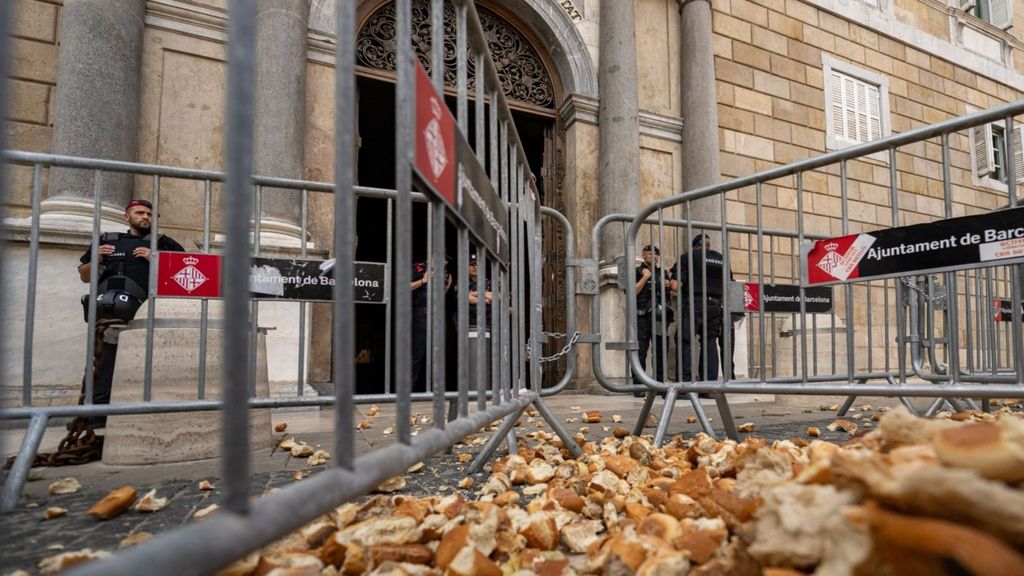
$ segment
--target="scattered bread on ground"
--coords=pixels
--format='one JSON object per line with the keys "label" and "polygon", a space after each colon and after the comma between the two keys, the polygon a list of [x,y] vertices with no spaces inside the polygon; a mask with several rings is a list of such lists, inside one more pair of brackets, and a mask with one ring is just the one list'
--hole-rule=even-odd
{"label": "scattered bread on ground", "polygon": [[131,486],[126,485],[112,491],[99,501],[92,506],[85,514],[91,515],[103,520],[107,520],[116,516],[128,509],[135,501],[137,497],[136,489]]}
{"label": "scattered bread on ground", "polygon": [[61,495],[77,493],[80,490],[81,486],[77,479],[73,477],[67,477],[49,484],[48,491],[50,495]]}
{"label": "scattered bread on ground", "polygon": [[[840,445],[815,439],[821,432],[811,426],[807,437],[772,442],[752,435],[744,441],[716,440],[704,434],[673,438],[656,448],[649,437],[614,434],[594,442],[575,436],[583,455],[574,459],[556,435],[536,432],[519,442],[517,452],[492,460],[489,477],[461,479],[458,492],[447,486],[428,497],[400,494],[406,483],[401,476],[385,481],[369,499],[343,505],[288,536],[232,564],[220,574],[404,574],[469,575],[584,574],[793,576],[803,574],[838,576],[881,573],[976,574],[1024,574],[1024,418],[1005,409],[993,414],[944,415],[924,420],[899,408],[881,413],[879,427],[867,431],[847,420],[837,420],[829,429],[850,435]],[[60,562],[87,560],[83,550]],[[194,514],[196,519],[217,509],[214,505]]]}

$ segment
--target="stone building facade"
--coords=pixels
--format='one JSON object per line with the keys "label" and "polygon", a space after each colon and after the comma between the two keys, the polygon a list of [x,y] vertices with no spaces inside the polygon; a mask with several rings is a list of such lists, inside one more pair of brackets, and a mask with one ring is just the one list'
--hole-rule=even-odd
{"label": "stone building facade", "polygon": [[[1020,98],[1024,88],[1024,2],[1010,0],[616,0],[480,0],[481,12],[522,54],[500,54],[520,75],[514,83],[547,81],[549,99],[525,95],[511,100],[527,137],[544,202],[566,214],[576,230],[577,254],[590,256],[590,229],[603,212],[632,212],[650,202],[723,179],[736,177]],[[227,0],[15,0],[10,111],[6,113],[9,146],[19,150],[90,156],[194,168],[221,169],[223,156]],[[259,0],[256,171],[266,175],[329,181],[333,178],[333,0]],[[74,266],[91,230],[93,175],[44,170],[39,295],[49,304],[37,314],[36,348],[68,350],[68,361],[37,367],[33,376],[42,393],[63,398],[76,388],[85,347],[84,325],[66,326],[80,315]],[[999,126],[950,140],[955,216],[1005,206],[1008,186],[1000,179]],[[380,150],[385,150],[390,72],[368,59],[360,64],[360,184],[387,187]],[[900,204],[906,224],[941,218],[943,209],[939,145],[930,143],[903,150],[898,157]],[[852,232],[891,225],[888,161],[870,159],[849,164]],[[160,183],[161,229],[192,249],[202,237],[202,183],[169,179]],[[267,190],[261,241],[270,250],[294,254],[300,233],[299,206],[295,193]],[[840,233],[838,172],[823,171],[804,180],[807,231]],[[15,239],[14,257],[24,262],[32,183],[31,167],[11,167],[7,234]],[[130,198],[152,195],[153,178],[110,178],[103,184],[104,228],[119,229],[120,206]],[[796,192],[790,185],[765,186],[763,225],[787,230],[796,227]],[[316,254],[325,255],[331,239],[331,197],[310,195],[308,237]],[[311,314],[310,382],[329,378],[326,314]],[[294,308],[269,304],[260,317],[280,327],[267,340],[282,350],[298,350]],[[742,190],[728,194],[726,218],[737,225],[755,223],[754,195]],[[389,0],[354,0],[363,35],[390,5]],[[737,277],[751,274],[747,239],[735,236],[731,246]],[[295,360],[271,368],[271,381],[295,382]],[[718,221],[717,201],[694,206],[694,218]],[[577,301],[577,326],[590,332],[589,298]],[[592,379],[588,349],[579,357],[581,387]],[[621,312],[607,315],[604,335],[621,331]],[[779,276],[792,275],[791,258],[779,257]],[[560,265],[557,241],[546,246],[553,267]],[[856,341],[859,360],[872,353],[863,338]],[[5,367],[8,381],[20,381],[19,366]],[[17,291],[8,318],[19,322]],[[666,246],[665,260],[673,263],[679,254]],[[605,309],[614,313],[619,304],[609,295]],[[621,370],[621,361],[609,357],[609,371]],[[373,257],[372,243],[361,236],[361,246]],[[214,229],[223,216],[213,202]],[[19,357],[19,346],[7,343],[13,358]],[[1014,160],[1024,176],[1024,156]]]}

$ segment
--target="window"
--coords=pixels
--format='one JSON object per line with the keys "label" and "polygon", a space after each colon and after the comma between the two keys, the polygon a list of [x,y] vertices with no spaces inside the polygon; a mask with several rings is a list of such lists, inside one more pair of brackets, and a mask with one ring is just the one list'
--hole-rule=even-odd
{"label": "window", "polygon": [[1012,24],[1012,0],[958,0],[963,11],[989,23],[998,28],[1003,29],[1009,28]]}
{"label": "window", "polygon": [[[1005,132],[1005,124],[1000,122],[974,127],[970,132],[974,178],[976,183],[1003,189],[1007,183],[1007,159],[1010,155],[1007,149],[1007,140]],[[1012,150],[1015,178],[1018,183],[1024,181],[1024,126],[1015,123],[1013,127]]]}
{"label": "window", "polygon": [[888,79],[878,74],[859,69],[826,54],[822,56],[825,63],[824,70],[826,105],[827,143],[829,149],[838,149],[879,139],[888,134]]}

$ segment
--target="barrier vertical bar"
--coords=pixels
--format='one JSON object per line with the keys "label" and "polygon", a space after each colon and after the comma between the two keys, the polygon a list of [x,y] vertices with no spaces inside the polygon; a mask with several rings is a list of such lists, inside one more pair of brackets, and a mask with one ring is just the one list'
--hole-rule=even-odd
{"label": "barrier vertical bar", "polygon": [[[389,297],[385,306],[385,337],[384,376],[385,392],[389,394],[393,393],[392,370],[392,365],[393,339],[392,341],[394,306],[393,299]],[[389,197],[386,201],[386,254],[385,263],[394,278],[394,263],[393,259],[394,241],[394,200]]]}
{"label": "barrier vertical bar", "polygon": [[1018,204],[1016,178],[1021,175],[1016,175],[1016,163],[1012,160],[1017,157],[1016,151],[1014,148],[1014,138],[1012,137],[1014,129],[1014,119],[1012,115],[1005,118],[1004,143],[1006,148],[1005,161],[1005,169],[1007,180],[1009,203],[1011,207]]}
{"label": "barrier vertical bar", "polygon": [[[409,290],[411,274],[411,229],[412,215],[410,190],[411,182],[411,164],[415,150],[410,137],[414,128],[413,111],[414,70],[413,61],[414,56],[411,44],[411,0],[396,0],[397,75],[396,92],[395,180],[396,184],[395,212],[397,223],[395,230],[395,265],[393,272],[395,283],[395,325],[405,327],[410,325],[411,315],[411,295]],[[409,417],[411,409],[410,403],[411,381],[411,335],[407,329],[395,330],[395,387],[397,395],[396,418],[396,436],[403,445],[411,442]],[[350,362],[352,358],[346,358],[344,362]]]}
{"label": "barrier vertical bar", "polygon": [[[847,384],[853,384],[855,371],[854,345],[853,338],[853,324],[854,312],[853,287],[851,283],[844,283],[844,292],[846,319],[846,325],[845,329],[846,335],[847,369]],[[844,236],[849,234],[848,193],[847,163],[844,159],[840,164],[840,179],[842,232]],[[832,332],[833,336],[833,353],[835,350],[835,324],[833,316]],[[833,355],[833,374],[835,371],[835,360]]]}
{"label": "barrier vertical bar", "polygon": [[[800,288],[799,308],[800,322],[800,337],[801,383],[806,385],[808,380],[807,335],[806,308],[806,289],[803,279],[807,278],[808,272],[806,265],[806,260],[802,254],[799,260]],[[796,176],[797,223],[798,245],[802,247],[805,241],[803,197],[803,172],[798,172]]]}
{"label": "barrier vertical bar", "polygon": [[[906,315],[905,308],[907,304],[904,294],[904,287],[901,277],[894,280],[896,306],[898,311],[897,324],[897,358],[899,377],[898,384],[906,384],[907,364]],[[897,181],[896,148],[889,148],[888,158],[889,162],[890,182],[891,224],[894,228],[899,226],[899,201]]]}
{"label": "barrier vertical bar", "polygon": [[[256,389],[258,354],[259,322],[259,301],[250,299],[250,315],[251,329],[249,333],[250,350],[249,355],[250,362],[249,367],[249,398],[256,397]],[[262,222],[262,198],[263,186],[257,184],[254,189],[253,226],[252,256],[259,257],[261,252]]]}
{"label": "barrier vertical bar", "polygon": [[527,201],[528,210],[526,215],[527,267],[527,275],[526,279],[529,283],[529,305],[530,313],[528,317],[530,324],[529,331],[531,347],[530,356],[530,389],[539,394],[541,390],[541,370],[540,366],[541,348],[540,338],[543,332],[541,312],[542,294],[540,283],[540,241],[537,218],[539,200],[528,178],[528,169],[525,158],[517,158],[519,185],[520,192]]}
{"label": "barrier vertical bar", "polygon": [[[445,203],[431,199],[428,228],[431,232],[430,244],[432,251],[430,259],[432,265],[428,271],[432,276],[429,288],[432,297],[430,322],[433,346],[428,349],[432,352],[433,426],[442,429],[445,425],[445,405],[444,398],[446,386],[446,306],[445,289],[447,270],[445,265],[446,243],[445,233],[446,215]],[[431,73],[433,86],[440,95],[444,93],[443,76],[443,0],[431,0]],[[465,265],[465,262],[459,262],[457,266]]]}
{"label": "barrier vertical bar", "polygon": [[153,175],[152,213],[150,233],[150,262],[147,289],[146,347],[145,352],[143,401],[152,401],[152,383],[155,310],[155,298],[157,287],[157,268],[155,259],[159,257],[158,252],[159,220],[159,205],[160,175]]}
{"label": "barrier vertical bar", "polygon": [[90,249],[89,278],[90,294],[87,318],[88,316],[87,347],[84,392],[83,404],[92,404],[94,389],[95,335],[98,318],[96,300],[98,288],[99,264],[99,256],[98,251],[100,230],[102,184],[103,180],[102,171],[96,170],[94,175],[93,220],[93,226]]}
{"label": "barrier vertical bar", "polygon": [[[39,228],[41,198],[41,176],[42,168],[41,164],[34,164],[33,170],[32,215],[31,220],[29,262],[26,297],[23,368],[22,406],[32,406],[32,400],[31,391],[32,387],[34,326],[37,282],[38,272]],[[6,77],[0,77],[0,91],[6,82]],[[0,24],[0,35],[5,30]],[[4,187],[2,183],[0,179],[0,188]],[[0,222],[4,221],[0,214]]]}
{"label": "barrier vertical bar", "polygon": [[[872,310],[872,286],[871,281],[865,282],[866,296],[866,310],[869,312],[866,314],[867,344],[867,372],[873,372],[873,333]],[[884,313],[886,317],[889,311],[886,309]]]}
{"label": "barrier vertical bar", "polygon": [[[12,11],[11,2],[0,2],[0,56],[0,80],[0,110],[7,111],[9,66],[8,60],[11,53],[9,48],[10,42],[8,34]],[[7,185],[0,185],[0,222],[4,221],[6,215],[7,191]],[[2,118],[0,121],[0,151],[6,150],[7,129]],[[6,242],[0,241],[0,268],[6,269]],[[5,305],[6,295],[0,290],[0,319],[6,321]],[[0,183],[6,183],[6,162],[0,157]],[[0,346],[0,366],[6,366],[6,355],[2,346]],[[0,341],[5,337],[4,330],[0,328]],[[33,208],[33,214],[38,213],[38,209]],[[5,324],[0,320],[0,327]],[[0,439],[4,433],[0,431]]]}
{"label": "barrier vertical bar", "polygon": [[248,370],[238,370],[250,365],[247,334],[253,328],[249,322],[247,304],[249,300],[248,283],[250,257],[249,216],[252,210],[251,193],[251,178],[253,163],[253,123],[255,32],[255,0],[232,0],[229,11],[228,34],[227,107],[226,113],[225,150],[226,180],[222,203],[225,222],[226,245],[222,267],[224,306],[224,345],[222,377],[223,419],[223,475],[225,482],[224,508],[236,513],[248,512],[249,454],[248,421]]}
{"label": "barrier vertical bar", "polygon": [[[355,10],[353,2],[338,2],[336,9],[337,42],[336,46],[335,153],[334,243],[336,262],[333,292],[332,336],[334,343],[333,357],[335,392],[335,466],[348,470],[355,470],[354,417],[352,399],[356,387],[355,352],[355,311],[353,297],[355,246],[355,220],[354,171],[356,122],[355,111],[356,92],[355,79]],[[407,301],[403,311],[408,314],[408,281],[409,269],[407,258],[400,268],[406,276],[405,282],[397,280],[396,294],[404,294]],[[408,175],[409,165],[400,154],[396,154],[396,171]],[[396,130],[403,131],[402,119],[396,119]],[[408,203],[408,178],[404,183],[406,199]],[[408,427],[408,416],[398,416]],[[404,398],[408,407],[408,386]],[[405,378],[410,374],[406,368]]]}
{"label": "barrier vertical bar", "polygon": [[[760,182],[755,185],[756,201],[757,250],[758,258],[758,284],[762,300],[764,292],[764,259],[763,250],[762,185]],[[765,304],[762,302],[758,312],[759,322],[759,346],[760,368],[761,380],[765,381],[766,347]]]}
{"label": "barrier vertical bar", "polygon": [[[300,398],[304,396],[306,351],[306,316],[307,304],[304,300],[299,305],[299,343],[297,369],[296,396]],[[300,221],[300,258],[305,259],[307,255],[308,203],[308,191],[304,187],[301,192]]]}
{"label": "barrier vertical bar", "polygon": [[[199,346],[199,362],[198,373],[197,396],[198,400],[204,400],[206,396],[205,391],[207,362],[208,326],[209,301],[206,297],[201,300]],[[211,180],[204,180],[204,203],[203,234],[203,246],[202,250],[205,254],[210,252],[211,214]]]}
{"label": "barrier vertical bar", "polygon": [[467,13],[465,5],[459,4],[456,8],[456,72],[457,94],[457,125],[464,135],[468,133],[468,98],[467,85],[468,69],[467,52],[468,48]]}
{"label": "barrier vertical bar", "polygon": [[[959,309],[959,289],[958,274],[954,272],[946,272],[945,279],[947,294],[947,309],[949,316],[949,328],[950,332],[947,337],[947,349],[949,357],[949,369],[953,385],[959,384],[961,379],[960,364]],[[945,219],[953,218],[952,193],[952,184],[950,176],[950,165],[949,134],[942,134],[941,141],[942,175],[943,180]]]}
{"label": "barrier vertical bar", "polygon": [[[477,349],[476,355],[477,361],[476,377],[482,381],[481,390],[485,390],[489,381],[494,404],[500,404],[504,400],[500,392],[500,382],[490,376],[490,367],[494,366],[494,362],[486,362],[488,343],[487,336],[489,328],[485,304],[486,280],[489,260],[481,244],[476,251],[478,260],[476,285],[477,303],[476,319]],[[486,156],[484,115],[485,103],[484,93],[486,81],[484,53],[478,52],[475,56],[474,85],[475,91],[474,104],[475,156],[484,166]],[[464,258],[460,266],[468,265]]]}
{"label": "barrier vertical bar", "polygon": [[[1012,331],[1014,343],[1012,349],[1015,370],[1018,384],[1024,384],[1024,328],[1022,316],[1020,309],[1024,279],[1024,265],[1015,263],[1012,267],[1011,286],[1011,308],[1014,312],[1011,316]],[[1006,168],[1009,203],[1011,207],[1021,204],[1017,194],[1017,183],[1016,164],[1013,159],[1017,157],[1013,139],[1014,123],[1013,116],[1007,116],[1005,122],[1004,141],[1007,147],[1006,162]]]}
{"label": "barrier vertical bar", "polygon": [[[791,260],[790,265],[790,279],[798,288],[800,302],[803,302],[803,287],[800,275],[799,250],[799,245],[793,237],[789,237],[789,247]],[[797,313],[790,313],[790,320],[793,331],[792,334],[793,339],[792,354],[792,373],[794,376],[799,374],[797,341],[796,337]]]}
{"label": "barrier vertical bar", "polygon": [[[468,415],[469,368],[468,364],[469,350],[469,341],[468,337],[469,329],[468,315],[469,305],[467,292],[463,290],[458,296],[457,303],[457,325],[458,335],[457,339],[458,365],[458,395],[459,417]],[[457,232],[458,246],[458,255],[461,260],[467,260],[469,252],[469,232],[465,227],[459,227]],[[460,287],[468,286],[468,268],[459,266],[457,270],[457,282]],[[482,409],[483,398],[478,394],[477,400],[478,406]]]}
{"label": "barrier vertical bar", "polygon": [[[771,355],[772,367],[772,377],[777,376],[776,332],[776,315],[774,311],[769,315],[770,331],[770,341],[772,349]],[[775,235],[769,235],[769,269],[770,283],[774,285],[776,281],[775,274],[775,258],[776,254],[775,243]],[[723,282],[724,287],[728,285]]]}
{"label": "barrier vertical bar", "polygon": [[[722,381],[727,382],[736,376],[731,371],[734,351],[732,342],[731,315],[729,311],[730,297],[728,287],[731,274],[731,269],[729,251],[729,234],[727,224],[727,201],[726,196],[723,192],[720,196],[721,229],[722,239],[722,284],[723,288],[722,307],[723,352],[721,355],[723,364],[722,369]],[[730,438],[736,438],[732,417],[722,413],[723,421]],[[718,399],[719,411],[723,409],[724,395]],[[724,364],[728,362],[728,369]]]}

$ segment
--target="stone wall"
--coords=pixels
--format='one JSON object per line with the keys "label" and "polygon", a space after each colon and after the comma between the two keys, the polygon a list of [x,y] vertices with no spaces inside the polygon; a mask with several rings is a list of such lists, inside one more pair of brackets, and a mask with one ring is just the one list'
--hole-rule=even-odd
{"label": "stone wall", "polygon": [[[1010,68],[996,66],[972,66],[979,56],[970,54],[950,36],[950,19],[944,3],[903,0],[854,21],[843,16],[844,3],[835,3],[837,14],[818,7],[818,0],[714,0],[713,5],[723,179],[739,177],[827,152],[824,67],[827,60],[844,62],[884,78],[888,84],[889,131],[897,133],[1021,98],[1024,78]],[[945,218],[940,142],[936,139],[901,148],[896,156],[901,226]],[[849,233],[892,227],[889,160],[872,157],[847,163]],[[1007,190],[978,185],[973,181],[969,137],[966,131],[949,137],[953,216],[975,214],[1007,205]],[[839,165],[804,175],[804,226],[806,232],[842,235]],[[869,354],[875,370],[885,364],[883,316],[880,311],[885,292],[881,282],[875,282],[870,311],[864,286],[854,290],[855,357],[858,368],[867,369]],[[797,224],[795,177],[764,185],[762,192],[762,224],[767,228],[794,230]],[[756,225],[756,190],[749,188],[728,193],[728,220],[734,224]],[[731,240],[733,267],[738,277],[757,276],[756,245],[750,253],[752,238],[734,234]],[[780,282],[795,282],[798,275],[788,240],[775,245],[775,272]],[[883,25],[889,30],[912,25],[930,37],[916,43],[906,43],[876,32]],[[1018,64],[1024,57],[1020,49],[1022,10],[1018,10],[1008,35],[1014,39],[1013,61]],[[845,320],[842,288],[836,288],[837,314]],[[867,315],[873,316],[871,348],[867,339]],[[766,253],[764,274],[767,279],[772,258]],[[896,306],[889,282],[889,306]],[[860,23],[880,22],[874,30]]]}
{"label": "stone wall", "polygon": [[[15,149],[37,152],[49,152],[52,140],[55,93],[57,78],[57,59],[60,28],[61,1],[57,0],[14,0],[11,45],[12,52],[10,88],[10,108],[7,114],[8,146]],[[10,170],[11,185],[7,201],[14,207],[31,206],[32,167],[12,166]],[[15,209],[10,212],[10,216],[18,216],[24,212]]]}

